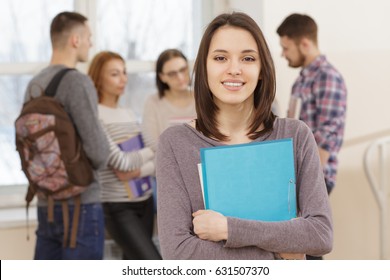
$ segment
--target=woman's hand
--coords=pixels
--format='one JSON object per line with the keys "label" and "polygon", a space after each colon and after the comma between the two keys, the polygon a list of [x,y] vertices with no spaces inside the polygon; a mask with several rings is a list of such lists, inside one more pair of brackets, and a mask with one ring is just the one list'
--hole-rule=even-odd
{"label": "woman's hand", "polygon": [[124,172],[116,170],[113,170],[117,177],[120,181],[125,181],[140,177],[141,172],[140,169],[136,169],[138,170],[135,170]]}
{"label": "woman's hand", "polygon": [[280,258],[286,260],[304,260],[305,258],[305,254],[297,253],[279,253]]}
{"label": "woman's hand", "polygon": [[221,214],[217,212],[210,210],[198,210],[192,214],[193,218],[194,231],[197,236],[201,239],[218,242],[216,241],[227,240],[228,236],[227,218]]}

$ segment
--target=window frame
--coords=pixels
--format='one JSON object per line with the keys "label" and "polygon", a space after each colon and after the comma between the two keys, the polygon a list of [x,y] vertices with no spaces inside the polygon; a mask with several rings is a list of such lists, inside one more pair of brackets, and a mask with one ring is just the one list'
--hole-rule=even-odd
{"label": "window frame", "polygon": [[[27,185],[21,184],[15,185],[0,185],[0,209],[5,209],[25,206],[24,196],[25,194]],[[0,63],[0,75],[35,75],[48,65],[48,61],[41,61],[43,62],[21,63]],[[217,6],[217,10],[220,10],[221,6],[214,3],[214,1],[200,0],[202,1],[195,1],[193,4],[202,9],[194,9],[198,13],[199,11],[202,15],[196,15],[196,18],[201,18],[200,22],[194,23],[194,29],[195,43],[198,44],[203,33],[205,24],[214,16],[213,11]],[[87,17],[94,36],[93,41],[97,41],[97,36],[99,36],[99,32],[96,28],[97,2],[96,0],[74,0],[74,10],[83,14]],[[142,73],[154,71],[155,65],[154,61],[126,60],[127,73]],[[85,74],[87,71],[88,63],[79,63],[76,68]],[[94,56],[97,52],[96,45],[94,45],[90,51],[90,58]],[[192,65],[194,61],[189,61],[190,65]]]}

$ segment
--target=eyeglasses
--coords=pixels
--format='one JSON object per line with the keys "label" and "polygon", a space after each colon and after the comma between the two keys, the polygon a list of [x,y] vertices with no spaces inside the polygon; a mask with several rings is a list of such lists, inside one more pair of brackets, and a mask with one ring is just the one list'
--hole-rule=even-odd
{"label": "eyeglasses", "polygon": [[179,74],[183,74],[183,75],[187,73],[188,71],[188,66],[185,66],[176,71],[170,71],[166,73],[162,73],[170,78],[177,78]]}

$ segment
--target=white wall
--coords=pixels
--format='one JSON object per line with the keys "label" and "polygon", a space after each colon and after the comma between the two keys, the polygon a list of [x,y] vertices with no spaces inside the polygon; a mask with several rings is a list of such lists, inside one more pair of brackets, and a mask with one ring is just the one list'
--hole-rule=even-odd
{"label": "white wall", "polygon": [[[4,208],[0,209],[0,260],[30,260],[33,258],[36,238],[35,231],[37,227],[36,212],[36,207],[32,205],[29,209],[28,219],[27,217],[25,208]],[[0,200],[3,204],[5,202]],[[28,228],[27,225],[27,220],[28,222]]]}
{"label": "white wall", "polygon": [[0,228],[0,243],[1,247],[0,254],[0,260],[32,260],[34,255],[34,251],[36,238],[34,230],[36,229],[35,224],[29,231],[30,238],[28,241],[26,238],[26,226],[24,226]]}
{"label": "white wall", "polygon": [[[319,43],[321,51],[342,74],[345,78],[348,90],[348,98],[347,119],[344,144],[340,154],[340,165],[336,188],[331,195],[331,203],[333,212],[335,236],[333,253],[326,255],[326,259],[379,259],[379,211],[365,175],[363,168],[363,157],[365,149],[374,139],[386,135],[390,135],[390,113],[389,109],[390,99],[389,72],[390,56],[390,16],[390,1],[382,0],[365,1],[361,0],[329,0],[325,1],[317,0],[264,0],[259,2],[255,1],[248,6],[242,6],[239,1],[228,1],[231,6],[252,15],[256,11],[262,19],[256,19],[260,24],[265,35],[274,58],[277,74],[277,97],[283,117],[285,116],[291,87],[295,79],[299,74],[299,69],[288,68],[287,62],[280,56],[281,50],[276,30],[285,17],[294,12],[305,13],[313,17],[319,26]],[[390,248],[386,248],[388,260],[390,257]]]}

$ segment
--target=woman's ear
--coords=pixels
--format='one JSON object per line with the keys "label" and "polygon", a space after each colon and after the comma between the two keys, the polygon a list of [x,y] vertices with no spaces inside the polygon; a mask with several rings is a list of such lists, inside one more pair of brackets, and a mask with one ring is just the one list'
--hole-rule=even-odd
{"label": "woman's ear", "polygon": [[162,82],[166,84],[166,81],[164,75],[162,73],[158,73],[159,78]]}

